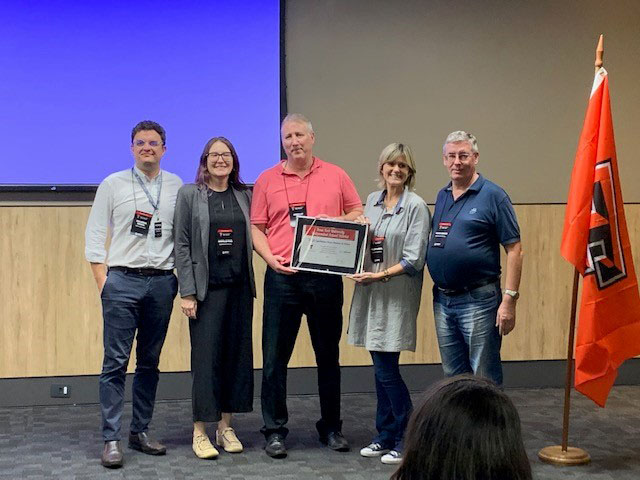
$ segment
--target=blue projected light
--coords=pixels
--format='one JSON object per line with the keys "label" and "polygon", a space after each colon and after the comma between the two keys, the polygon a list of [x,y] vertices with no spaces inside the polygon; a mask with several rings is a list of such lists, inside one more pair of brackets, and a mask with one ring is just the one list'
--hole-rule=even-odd
{"label": "blue projected light", "polygon": [[51,185],[76,184],[98,184],[110,173],[130,167],[133,163],[130,147],[130,131],[139,120],[155,120],[167,131],[167,151],[161,163],[163,168],[177,174],[186,182],[193,182],[202,147],[212,136],[226,136],[235,146],[239,155],[243,180],[253,182],[261,171],[277,162],[279,155],[279,125],[280,107],[279,0],[249,0],[238,2],[184,0],[179,2],[140,0],[134,1],[82,2],[70,0],[33,1],[7,0],[2,2],[0,23],[0,184]]}

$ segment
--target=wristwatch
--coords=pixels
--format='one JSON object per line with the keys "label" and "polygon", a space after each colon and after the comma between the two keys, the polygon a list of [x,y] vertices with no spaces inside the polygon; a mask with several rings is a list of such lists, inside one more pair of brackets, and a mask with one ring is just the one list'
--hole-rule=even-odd
{"label": "wristwatch", "polygon": [[514,300],[518,300],[518,299],[520,295],[518,291],[508,289],[504,289],[504,294],[511,296]]}

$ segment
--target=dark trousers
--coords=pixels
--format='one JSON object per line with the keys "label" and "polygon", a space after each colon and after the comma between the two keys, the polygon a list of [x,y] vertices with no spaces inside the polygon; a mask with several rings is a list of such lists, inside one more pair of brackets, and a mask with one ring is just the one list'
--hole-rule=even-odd
{"label": "dark trousers", "polygon": [[152,417],[159,375],[158,364],[161,351],[166,335],[173,304],[177,291],[177,279],[173,274],[162,276],[145,276],[117,271],[110,271],[102,293],[102,302],[104,325],[103,339],[104,349],[104,358],[99,383],[99,393],[102,416],[102,432],[104,441],[119,440],[124,399],[124,387],[127,367],[135,335],[137,341],[136,352],[136,366],[132,389],[132,397],[133,409],[130,429],[131,433],[139,433],[147,430]]}
{"label": "dark trousers", "polygon": [[189,321],[191,342],[192,398],[193,421],[211,422],[220,420],[222,413],[252,412],[253,398],[252,314],[253,310],[253,298],[247,275],[234,285],[209,288],[204,301],[198,302],[197,317]]}
{"label": "dark trousers", "polygon": [[262,342],[263,354],[263,373],[261,397],[263,418],[265,423],[261,431],[268,438],[273,432],[286,436],[288,429],[284,427],[288,420],[288,413],[286,404],[287,368],[299,330],[302,315],[306,314],[312,344],[316,357],[321,416],[316,425],[321,436],[341,429],[340,410],[340,389],[339,342],[342,330],[342,316],[343,294],[342,279],[338,276],[305,272],[299,272],[290,276],[277,273],[268,267],[266,274],[264,288],[263,334]]}
{"label": "dark trousers", "polygon": [[409,392],[400,374],[399,367],[399,352],[381,352],[371,351],[374,367],[377,399],[376,426],[378,434],[371,442],[379,443],[385,448],[402,452],[404,434],[412,408],[412,404]]}

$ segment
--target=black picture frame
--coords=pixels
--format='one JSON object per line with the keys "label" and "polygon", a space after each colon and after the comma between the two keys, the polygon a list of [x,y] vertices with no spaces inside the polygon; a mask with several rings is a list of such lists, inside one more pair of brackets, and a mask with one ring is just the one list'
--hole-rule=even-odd
{"label": "black picture frame", "polygon": [[[298,216],[295,229],[292,250],[291,268],[297,270],[340,275],[350,275],[361,272],[362,268],[368,235],[368,224],[325,218],[321,218],[302,216]],[[356,254],[352,265],[348,267],[339,266],[328,264],[304,262],[300,262],[300,247],[305,226],[327,227],[331,228],[352,230],[358,233],[356,241]]]}

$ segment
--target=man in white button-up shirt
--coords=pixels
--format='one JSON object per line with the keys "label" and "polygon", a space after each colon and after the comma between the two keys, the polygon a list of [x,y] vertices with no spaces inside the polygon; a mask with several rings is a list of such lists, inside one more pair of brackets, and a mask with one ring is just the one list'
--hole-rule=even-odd
{"label": "man in white button-up shirt", "polygon": [[165,339],[174,299],[177,292],[177,280],[173,272],[174,265],[173,220],[176,197],[182,181],[175,175],[160,169],[160,161],[166,150],[166,137],[164,129],[156,122],[142,121],[133,128],[131,149],[135,162],[134,167],[109,175],[98,188],[87,225],[85,256],[90,263],[102,300],[104,327],[103,339],[104,357],[100,382],[100,397],[104,445],[101,460],[104,467],[115,468],[122,466],[123,456],[120,444],[121,417],[123,408],[126,370],[134,338],[137,330],[136,367],[132,388],[133,410],[128,446],[154,456],[166,453],[164,446],[148,437],[147,430],[152,417],[159,374],[158,366],[161,349]]}

